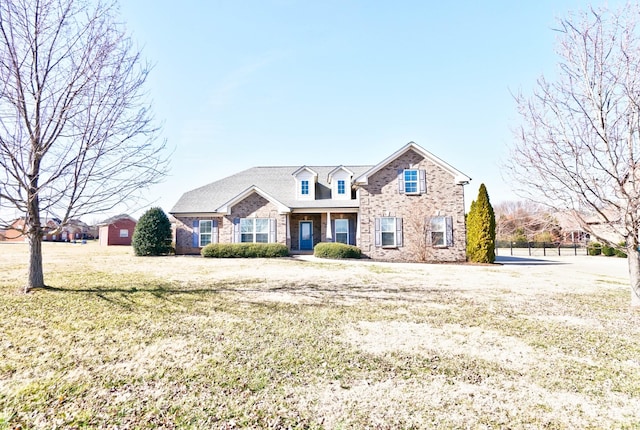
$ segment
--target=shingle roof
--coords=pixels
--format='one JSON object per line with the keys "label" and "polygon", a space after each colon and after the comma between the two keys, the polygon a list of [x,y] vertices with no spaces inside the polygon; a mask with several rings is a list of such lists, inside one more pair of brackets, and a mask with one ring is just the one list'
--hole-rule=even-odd
{"label": "shingle roof", "polygon": [[[292,209],[311,208],[357,207],[359,203],[355,200],[336,200],[330,199],[330,191],[331,187],[328,181],[328,176],[337,166],[304,166],[318,173],[316,191],[316,201],[304,201],[296,200],[296,192],[295,179],[292,175],[301,166],[280,166],[278,167],[254,167],[206,185],[184,193],[178,201],[169,212],[173,214],[182,213],[213,213],[224,204],[253,186],[257,187],[264,192],[286,206]],[[373,167],[368,165],[366,166],[344,166],[353,172],[355,176],[361,175]]]}

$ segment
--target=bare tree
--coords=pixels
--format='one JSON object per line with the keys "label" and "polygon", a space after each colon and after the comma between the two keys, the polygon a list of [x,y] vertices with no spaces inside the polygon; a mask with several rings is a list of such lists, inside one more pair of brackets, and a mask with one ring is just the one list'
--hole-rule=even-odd
{"label": "bare tree", "polygon": [[560,240],[560,227],[556,219],[549,213],[548,208],[535,202],[519,200],[520,201],[504,201],[497,204],[494,207],[496,219],[496,236],[498,240],[507,241],[516,241],[520,240],[535,241],[542,237],[546,237],[552,240]]}
{"label": "bare tree", "polygon": [[165,143],[157,140],[159,129],[155,124],[143,87],[150,69],[133,44],[122,24],[117,21],[117,4],[82,0],[0,0],[0,167],[0,218],[6,226],[17,213],[26,220],[25,234],[31,247],[27,290],[44,286],[41,243],[44,230],[43,218],[55,215],[65,224],[69,219],[92,213],[108,211],[120,204],[129,203],[151,184],[159,182],[166,174],[168,158],[164,154]]}
{"label": "bare tree", "polygon": [[522,185],[521,195],[560,210],[574,210],[576,214],[586,214],[590,219],[581,218],[582,228],[600,240],[614,245],[624,239],[629,267],[632,305],[640,306],[640,255],[638,251],[640,219],[640,37],[638,23],[640,8],[637,4],[629,4],[617,10],[593,9],[572,14],[559,21],[557,52],[560,64],[553,80],[539,79],[531,96],[516,96],[521,122],[516,131],[517,139],[506,167],[516,183]]}

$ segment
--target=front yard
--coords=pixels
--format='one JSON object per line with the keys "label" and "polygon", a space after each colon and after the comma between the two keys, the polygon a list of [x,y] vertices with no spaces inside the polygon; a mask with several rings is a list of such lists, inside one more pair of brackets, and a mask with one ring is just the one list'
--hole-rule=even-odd
{"label": "front yard", "polygon": [[399,264],[290,258],[267,260],[222,260],[193,257],[134,258],[131,248],[57,243],[45,243],[45,279],[50,287],[24,296],[20,291],[26,275],[27,248],[22,244],[0,244],[0,429],[103,428],[344,428],[636,428],[640,426],[640,313],[629,308],[626,260],[595,257],[551,257],[544,263],[483,266]]}

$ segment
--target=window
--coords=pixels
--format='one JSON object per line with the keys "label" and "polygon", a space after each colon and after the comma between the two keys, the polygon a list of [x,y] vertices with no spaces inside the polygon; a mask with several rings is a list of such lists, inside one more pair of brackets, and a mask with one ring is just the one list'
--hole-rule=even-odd
{"label": "window", "polygon": [[335,219],[335,242],[347,244],[349,243],[348,227],[349,225],[348,219]]}
{"label": "window", "polygon": [[345,181],[343,180],[338,180],[337,186],[338,194],[343,195],[345,194]]}
{"label": "window", "polygon": [[388,246],[396,246],[396,218],[385,217],[387,218],[381,218],[380,226],[381,236],[381,244],[383,247]]}
{"label": "window", "polygon": [[398,189],[400,194],[410,194],[417,195],[427,193],[426,182],[426,171],[421,169],[400,169],[398,172]]}
{"label": "window", "polygon": [[448,247],[453,246],[453,218],[450,216],[437,216],[430,219],[430,239],[433,247]]}
{"label": "window", "polygon": [[375,218],[375,238],[374,243],[376,247],[403,247],[403,221],[401,217],[382,217],[380,218]]}
{"label": "window", "polygon": [[269,239],[269,219],[265,218],[245,218],[240,220],[240,241],[247,243],[268,243]]}
{"label": "window", "polygon": [[431,242],[432,246],[445,246],[446,226],[445,217],[435,217],[431,219]]}
{"label": "window", "polygon": [[121,238],[125,238],[129,237],[129,233],[128,229],[120,229],[119,233],[119,237]]}
{"label": "window", "polygon": [[410,194],[414,194],[418,193],[418,170],[404,170],[404,187],[405,193]]}
{"label": "window", "polygon": [[301,183],[301,194],[304,195],[308,195],[309,193],[309,181],[307,180],[302,180]]}
{"label": "window", "polygon": [[212,241],[213,221],[209,220],[200,220],[199,223],[199,247],[203,247],[211,243]]}

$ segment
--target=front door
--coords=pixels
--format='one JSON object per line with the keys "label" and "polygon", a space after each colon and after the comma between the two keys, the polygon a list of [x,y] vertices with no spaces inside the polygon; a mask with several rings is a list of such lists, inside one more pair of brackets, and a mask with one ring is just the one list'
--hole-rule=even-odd
{"label": "front door", "polygon": [[313,226],[312,221],[301,221],[300,224],[300,235],[299,233],[300,250],[313,250]]}

